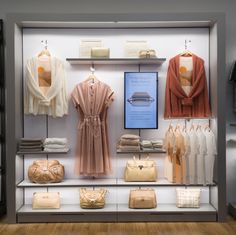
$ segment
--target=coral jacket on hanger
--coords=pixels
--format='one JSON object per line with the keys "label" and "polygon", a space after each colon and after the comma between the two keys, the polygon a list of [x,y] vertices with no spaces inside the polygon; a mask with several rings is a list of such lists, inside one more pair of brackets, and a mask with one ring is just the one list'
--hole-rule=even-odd
{"label": "coral jacket on hanger", "polygon": [[39,76],[39,62],[37,56],[27,61],[26,70],[25,85],[24,108],[24,114],[35,114],[33,115],[41,114],[46,114],[50,115],[54,117],[61,117],[66,114],[68,114],[68,99],[66,82],[64,65],[62,61],[54,57],[50,59],[51,61],[51,84],[46,94],[40,85],[38,80]]}
{"label": "coral jacket on hanger", "polygon": [[74,89],[72,93],[72,100],[79,114],[80,121],[78,127],[78,136],[77,153],[76,164],[75,169],[78,174],[86,176],[95,176],[93,177],[104,175],[111,173],[111,165],[109,149],[109,144],[107,128],[107,112],[109,106],[113,100],[113,93],[114,93],[108,85],[98,80],[94,82],[90,80],[86,80],[78,84]]}
{"label": "coral jacket on hanger", "polygon": [[166,88],[165,99],[165,109],[164,116],[165,118],[178,117],[211,117],[211,112],[209,104],[208,90],[203,59],[193,54],[190,58],[192,58],[192,73],[191,82],[192,84],[191,89],[188,94],[183,88],[181,83],[180,59],[181,55],[177,55],[169,61],[169,66],[167,74]]}

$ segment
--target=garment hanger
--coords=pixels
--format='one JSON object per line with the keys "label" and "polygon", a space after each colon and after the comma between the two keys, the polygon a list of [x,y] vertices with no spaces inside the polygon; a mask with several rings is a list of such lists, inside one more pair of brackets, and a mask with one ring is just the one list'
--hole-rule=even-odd
{"label": "garment hanger", "polygon": [[95,71],[95,69],[92,65],[90,68],[91,73],[85,81],[92,81],[92,83],[94,83],[98,81],[97,77],[94,75]]}
{"label": "garment hanger", "polygon": [[189,50],[188,51],[187,43],[190,43],[191,41],[192,40],[187,41],[185,38],[185,50],[179,55],[181,56],[190,57],[194,54]]}
{"label": "garment hanger", "polygon": [[51,55],[48,49],[48,43],[46,39],[45,42],[42,40],[41,43],[44,44],[44,48],[38,55],[38,57],[47,56],[47,57],[51,57]]}

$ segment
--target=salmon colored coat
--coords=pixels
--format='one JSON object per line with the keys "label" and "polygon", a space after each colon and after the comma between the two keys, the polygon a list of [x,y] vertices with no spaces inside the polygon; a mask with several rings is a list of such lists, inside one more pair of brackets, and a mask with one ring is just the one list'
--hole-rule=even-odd
{"label": "salmon colored coat", "polygon": [[188,96],[186,93],[185,93],[181,85],[179,75],[179,65],[180,55],[175,56],[169,61],[169,65],[167,75],[166,87],[165,100],[165,105],[164,118],[170,118],[174,117],[178,118],[185,117],[211,117],[211,112],[209,103],[207,82],[205,72],[204,64],[204,60],[197,56],[193,54],[192,57],[193,61],[192,82],[192,88]]}
{"label": "salmon colored coat", "polygon": [[78,84],[74,89],[72,93],[72,100],[74,104],[77,109],[79,115],[78,136],[77,145],[76,162],[75,169],[77,174],[87,176],[93,176],[95,177],[105,175],[111,173],[111,163],[109,149],[109,144],[107,128],[107,112],[109,106],[113,100],[113,95],[114,93],[108,85],[98,80],[93,84],[90,80],[86,80]]}

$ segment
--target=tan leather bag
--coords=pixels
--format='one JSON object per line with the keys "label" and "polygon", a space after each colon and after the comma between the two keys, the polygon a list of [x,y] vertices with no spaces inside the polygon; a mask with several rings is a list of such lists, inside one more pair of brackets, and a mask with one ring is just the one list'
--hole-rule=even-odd
{"label": "tan leather bag", "polygon": [[107,192],[107,190],[100,188],[102,189],[98,189],[92,190],[93,189],[80,188],[80,204],[81,208],[86,209],[96,209],[103,208],[105,205],[105,196]]}
{"label": "tan leather bag", "polygon": [[60,208],[60,196],[59,192],[35,192],[33,195],[32,208],[35,209],[56,209]]}
{"label": "tan leather bag", "polygon": [[151,58],[156,58],[156,51],[152,49],[148,49],[150,50],[141,50],[139,53],[139,58],[148,58],[146,59]]}
{"label": "tan leather bag", "polygon": [[138,181],[142,182],[149,181],[149,182],[158,180],[157,179],[157,171],[155,161],[151,160],[148,158],[147,158],[143,160],[137,160],[134,156],[133,160],[129,160],[126,165],[124,176],[125,181]]}
{"label": "tan leather bag", "polygon": [[60,182],[63,180],[64,176],[64,166],[60,164],[60,162],[56,160],[37,160],[33,162],[33,163],[28,169],[28,177],[32,182],[37,183],[43,184],[44,183],[55,183]]}
{"label": "tan leather bag", "polygon": [[129,203],[129,208],[138,209],[147,209],[156,208],[157,204],[156,199],[156,195],[154,189],[136,189],[134,190],[130,190]]}
{"label": "tan leather bag", "polygon": [[199,208],[200,206],[200,196],[201,190],[199,189],[193,189],[177,188],[176,191],[176,206],[180,208]]}

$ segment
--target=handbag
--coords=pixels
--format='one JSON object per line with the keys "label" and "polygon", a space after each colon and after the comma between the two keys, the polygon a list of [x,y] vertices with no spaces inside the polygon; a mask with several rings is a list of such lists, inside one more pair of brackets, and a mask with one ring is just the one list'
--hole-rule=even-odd
{"label": "handbag", "polygon": [[133,189],[135,190],[130,190],[129,201],[129,208],[138,209],[147,209],[156,208],[157,204],[156,199],[156,195],[154,189]]}
{"label": "handbag", "polygon": [[60,162],[56,160],[35,160],[32,165],[29,166],[28,171],[28,177],[32,182],[37,183],[43,184],[44,183],[57,183],[62,181],[64,177],[64,166],[60,164]]}
{"label": "handbag", "polygon": [[154,160],[150,160],[147,156],[147,158],[143,160],[136,160],[135,156],[134,158],[133,156],[133,160],[129,160],[126,165],[124,176],[125,181],[142,181],[140,182],[147,181],[156,181],[157,179],[157,172],[156,165]]}
{"label": "handbag", "polygon": [[157,56],[156,55],[156,51],[152,49],[148,49],[150,50],[141,50],[139,53],[139,58],[156,58]]}
{"label": "handbag", "polygon": [[201,190],[199,189],[187,189],[177,188],[176,191],[176,206],[180,208],[199,208],[200,206],[200,194]]}
{"label": "handbag", "polygon": [[95,47],[91,48],[91,58],[109,58],[110,56],[110,50],[109,48],[99,47]]}
{"label": "handbag", "polygon": [[33,194],[32,207],[34,209],[59,209],[60,207],[60,193],[58,192],[36,192]]}
{"label": "handbag", "polygon": [[98,189],[92,190],[93,189],[80,188],[80,207],[84,209],[99,209],[104,207],[105,205],[105,196],[107,192],[107,190],[100,188],[102,189]]}

